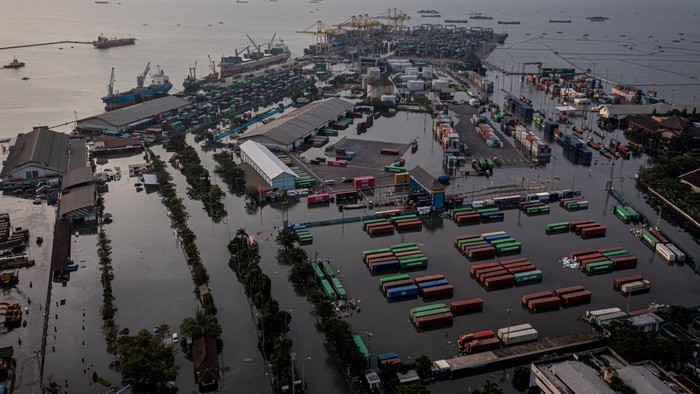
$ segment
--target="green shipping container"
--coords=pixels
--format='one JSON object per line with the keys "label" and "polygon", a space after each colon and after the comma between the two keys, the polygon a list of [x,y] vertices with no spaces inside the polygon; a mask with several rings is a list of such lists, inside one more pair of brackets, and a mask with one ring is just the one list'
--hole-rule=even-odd
{"label": "green shipping container", "polygon": [[435,304],[430,304],[418,307],[412,308],[409,311],[409,316],[413,319],[415,315],[415,314],[420,313],[427,311],[445,308],[447,307],[447,305],[443,303],[437,303]]}
{"label": "green shipping container", "polygon": [[456,213],[464,212],[473,211],[473,208],[469,207],[464,207],[460,208],[453,209],[449,212],[451,212],[451,216],[454,217]]}
{"label": "green shipping container", "polygon": [[462,245],[470,243],[485,241],[483,237],[476,237],[478,238],[473,238],[460,240],[458,241],[456,247],[461,250],[462,246]]}
{"label": "green shipping container", "polygon": [[358,335],[353,335],[353,339],[358,349],[365,359],[368,359],[370,355],[367,349],[360,336]]}
{"label": "green shipping container", "polygon": [[569,230],[569,222],[558,222],[560,223],[555,223],[547,224],[545,228],[546,233],[562,232],[566,231],[567,233]]}
{"label": "green shipping container", "polygon": [[381,249],[366,250],[362,252],[363,258],[364,259],[370,255],[382,253],[391,252],[391,249],[387,248],[379,248]]}
{"label": "green shipping container", "polygon": [[517,252],[521,251],[522,246],[522,242],[516,242],[518,241],[506,244],[500,244],[495,246],[497,255],[498,254],[513,252]]}
{"label": "green shipping container", "polygon": [[332,268],[329,262],[330,261],[325,260],[321,262],[321,267],[323,271],[327,278],[332,278],[335,276]]}
{"label": "green shipping container", "polygon": [[403,256],[398,257],[398,259],[400,262],[405,261],[409,261],[414,260],[418,258],[421,258],[426,257],[421,253],[419,254],[418,254]]}
{"label": "green shipping container", "polygon": [[325,279],[324,278],[321,282],[321,286],[328,299],[332,302],[337,300],[337,296],[335,292],[329,282]]}
{"label": "green shipping container", "polygon": [[641,237],[644,243],[653,249],[655,248],[657,243],[659,243],[659,240],[655,237],[648,231],[646,230],[642,230],[642,235]]}
{"label": "green shipping container", "polygon": [[621,254],[625,254],[629,252],[625,251],[627,250],[621,249],[620,250],[607,252],[602,253],[603,256],[608,257],[613,257]]}
{"label": "green shipping container", "polygon": [[589,273],[599,272],[601,271],[612,270],[615,264],[611,261],[602,261],[604,262],[599,262],[587,264],[585,268],[585,271]]}
{"label": "green shipping container", "polygon": [[312,263],[311,266],[314,272],[315,277],[317,282],[321,283],[319,282],[324,279],[325,279],[325,275],[319,265],[315,263]]}
{"label": "green shipping container", "polygon": [[395,216],[390,218],[390,221],[392,224],[399,220],[410,219],[414,219],[418,217],[414,214],[408,214],[410,215]]}
{"label": "green shipping container", "polygon": [[341,300],[346,301],[347,299],[347,294],[339,279],[335,277],[333,277],[331,281],[332,285],[335,290],[338,299]]}
{"label": "green shipping container", "polygon": [[415,319],[428,316],[444,313],[450,312],[450,309],[445,307],[445,308],[436,309],[415,313],[415,314],[412,318],[415,322]]}
{"label": "green shipping container", "polygon": [[630,206],[624,206],[624,208],[627,212],[631,220],[636,221],[637,221],[640,219],[640,215],[635,209]]}
{"label": "green shipping container", "polygon": [[385,172],[396,173],[402,173],[406,172],[406,171],[405,167],[399,167],[389,166],[385,166],[384,169]]}
{"label": "green shipping container", "polygon": [[392,248],[391,252],[394,253],[399,253],[418,250],[420,249],[416,246],[408,246],[410,247],[396,248]]}
{"label": "green shipping container", "polygon": [[501,239],[497,239],[489,242],[492,246],[494,246],[502,244],[506,244],[510,243],[517,242],[514,238],[505,238]]}
{"label": "green shipping container", "polygon": [[410,279],[409,275],[407,274],[401,274],[397,275],[394,275],[380,278],[379,281],[380,288],[383,284],[392,282],[397,281]]}
{"label": "green shipping container", "polygon": [[498,208],[485,208],[483,209],[478,209],[476,212],[480,214],[491,213],[496,212],[500,212],[500,209]]}
{"label": "green shipping container", "polygon": [[531,281],[541,280],[543,274],[541,270],[534,270],[532,271],[524,272],[520,273],[516,273],[513,275],[516,283],[521,283]]}
{"label": "green shipping container", "polygon": [[400,269],[404,270],[423,269],[427,268],[427,259],[423,261],[404,262],[400,262]]}
{"label": "green shipping container", "polygon": [[408,242],[410,243],[406,243],[390,245],[390,249],[393,251],[398,248],[402,248],[414,246],[417,246],[417,243],[413,242]]}

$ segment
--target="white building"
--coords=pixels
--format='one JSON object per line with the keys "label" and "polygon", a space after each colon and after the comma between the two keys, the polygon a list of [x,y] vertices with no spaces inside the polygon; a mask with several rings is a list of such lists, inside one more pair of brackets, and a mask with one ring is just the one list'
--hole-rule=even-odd
{"label": "white building", "polygon": [[240,145],[242,161],[252,167],[263,179],[271,189],[284,190],[295,189],[295,180],[298,176],[268,149],[263,145],[254,141],[249,140]]}

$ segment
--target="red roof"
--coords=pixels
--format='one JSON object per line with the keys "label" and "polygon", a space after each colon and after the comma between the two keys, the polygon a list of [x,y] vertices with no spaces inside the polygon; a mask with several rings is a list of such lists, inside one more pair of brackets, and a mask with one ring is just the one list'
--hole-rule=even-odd
{"label": "red roof", "polygon": [[56,271],[62,269],[69,263],[71,252],[71,234],[70,221],[66,218],[62,218],[56,222],[54,229],[54,234],[51,264],[51,270]]}
{"label": "red roof", "polygon": [[680,176],[679,178],[689,184],[697,188],[700,188],[700,169],[696,169],[696,170],[691,171]]}
{"label": "red roof", "polygon": [[219,366],[216,342],[216,338],[203,338],[195,339],[193,345],[193,360],[196,382],[200,384],[219,380]]}

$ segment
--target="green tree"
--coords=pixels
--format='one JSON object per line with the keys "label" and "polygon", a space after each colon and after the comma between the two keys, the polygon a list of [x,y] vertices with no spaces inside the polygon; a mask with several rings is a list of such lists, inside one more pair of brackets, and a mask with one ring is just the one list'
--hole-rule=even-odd
{"label": "green tree", "polygon": [[661,313],[661,317],[668,322],[673,322],[685,327],[686,327],[692,322],[692,318],[691,313],[689,309],[683,306],[677,305],[670,305]]}
{"label": "green tree", "polygon": [[280,230],[277,235],[275,241],[280,247],[282,247],[284,251],[288,251],[292,249],[296,240],[296,234],[292,231]]}
{"label": "green tree", "polygon": [[529,387],[530,381],[530,371],[528,367],[522,366],[518,366],[513,369],[512,385],[515,389],[519,391],[523,391]]}
{"label": "green tree", "polygon": [[122,373],[124,384],[131,384],[133,393],[160,393],[165,391],[165,383],[175,379],[177,375],[177,369],[174,362],[174,357],[171,346],[162,346],[162,340],[152,335],[146,330],[141,330],[134,336],[121,336],[117,341],[117,354]]}
{"label": "green tree", "polygon": [[409,384],[404,384],[397,386],[393,393],[397,394],[429,394],[430,390],[421,383],[419,382],[414,382]]}
{"label": "green tree", "polygon": [[257,187],[253,185],[246,185],[244,193],[245,199],[251,204],[258,204],[260,199],[259,200],[260,193]]}
{"label": "green tree", "polygon": [[416,369],[421,378],[425,379],[430,377],[432,362],[429,357],[425,355],[420,355],[415,361]]}
{"label": "green tree", "polygon": [[486,380],[486,382],[482,384],[482,385],[479,390],[474,390],[473,389],[472,394],[503,394],[503,390],[499,387],[497,383]]}

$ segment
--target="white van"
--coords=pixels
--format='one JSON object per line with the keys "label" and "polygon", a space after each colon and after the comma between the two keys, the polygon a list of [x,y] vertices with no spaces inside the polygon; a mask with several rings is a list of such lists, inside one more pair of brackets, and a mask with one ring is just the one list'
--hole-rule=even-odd
{"label": "white van", "polygon": [[324,180],[324,184],[327,185],[335,185],[336,181],[333,179],[327,179],[329,180]]}

